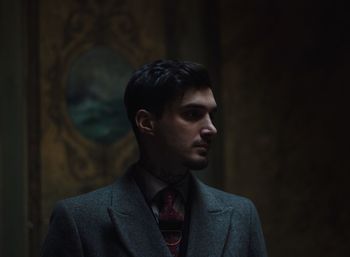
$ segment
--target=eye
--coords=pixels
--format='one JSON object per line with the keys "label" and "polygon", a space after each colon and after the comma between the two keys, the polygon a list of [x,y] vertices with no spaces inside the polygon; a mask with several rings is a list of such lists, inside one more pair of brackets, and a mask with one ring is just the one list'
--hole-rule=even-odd
{"label": "eye", "polygon": [[185,111],[183,114],[184,119],[191,121],[195,121],[201,119],[204,115],[203,111],[196,109],[192,109]]}
{"label": "eye", "polygon": [[214,112],[212,112],[209,114],[212,121],[216,120],[215,119],[216,113]]}

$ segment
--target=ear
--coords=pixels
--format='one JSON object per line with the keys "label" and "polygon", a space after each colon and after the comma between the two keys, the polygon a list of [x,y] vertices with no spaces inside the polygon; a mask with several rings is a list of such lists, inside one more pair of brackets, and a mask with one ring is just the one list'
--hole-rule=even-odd
{"label": "ear", "polygon": [[138,110],[135,116],[135,122],[138,129],[140,133],[151,135],[154,135],[155,122],[155,118],[153,114],[148,111],[144,109],[139,109],[141,110]]}

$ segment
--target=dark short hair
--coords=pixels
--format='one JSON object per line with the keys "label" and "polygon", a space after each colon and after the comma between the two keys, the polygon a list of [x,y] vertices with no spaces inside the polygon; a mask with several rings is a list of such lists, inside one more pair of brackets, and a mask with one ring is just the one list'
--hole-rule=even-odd
{"label": "dark short hair", "polygon": [[127,85],[124,96],[124,103],[127,111],[128,117],[132,125],[135,132],[136,132],[135,116],[138,110],[145,109],[154,114],[157,118],[161,118],[165,107],[170,103],[179,97],[183,96],[186,91],[191,88],[195,88],[199,89],[211,87],[211,83],[209,75],[206,69],[201,64],[186,61],[170,60],[158,60],[144,65],[134,72]]}

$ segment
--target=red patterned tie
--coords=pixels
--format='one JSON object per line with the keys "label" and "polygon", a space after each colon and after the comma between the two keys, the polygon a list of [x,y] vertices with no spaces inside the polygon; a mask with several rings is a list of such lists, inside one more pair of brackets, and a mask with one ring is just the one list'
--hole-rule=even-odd
{"label": "red patterned tie", "polygon": [[182,237],[182,228],[184,217],[181,213],[175,210],[173,206],[176,196],[176,191],[170,188],[167,188],[161,192],[161,203],[159,215],[159,224],[160,230],[164,238],[171,253],[175,257],[179,257],[179,250]]}

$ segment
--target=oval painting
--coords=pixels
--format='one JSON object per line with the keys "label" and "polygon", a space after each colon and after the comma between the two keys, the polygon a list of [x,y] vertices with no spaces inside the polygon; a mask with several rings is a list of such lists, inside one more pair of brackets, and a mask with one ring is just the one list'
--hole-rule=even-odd
{"label": "oval painting", "polygon": [[67,103],[69,115],[80,133],[86,138],[102,144],[112,144],[124,136],[131,128],[129,124],[123,102],[123,98],[124,90],[133,70],[131,65],[120,55],[113,50],[107,47],[95,47],[82,54],[72,64],[68,73],[67,88]]}

